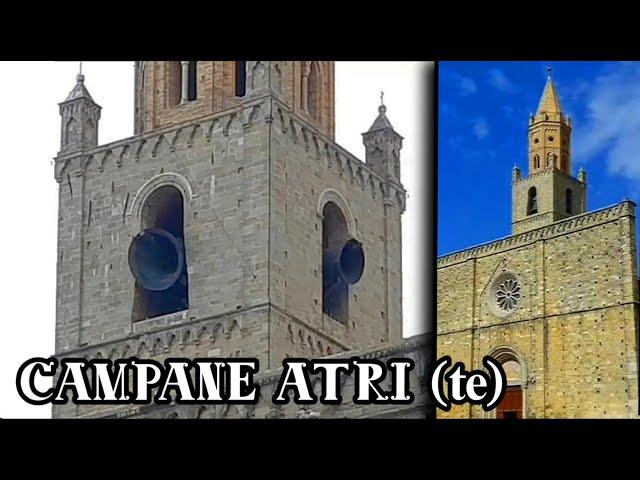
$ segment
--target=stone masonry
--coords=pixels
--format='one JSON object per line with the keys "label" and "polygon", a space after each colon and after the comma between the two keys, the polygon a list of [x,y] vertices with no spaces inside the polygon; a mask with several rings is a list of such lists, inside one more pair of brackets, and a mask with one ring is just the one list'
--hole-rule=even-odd
{"label": "stone masonry", "polygon": [[[63,146],[55,161],[55,177],[59,184],[59,216],[56,355],[90,358],[124,358],[132,355],[160,360],[170,357],[258,357],[262,372],[278,368],[287,356],[320,357],[345,352],[397,348],[402,344],[401,215],[405,208],[405,190],[391,172],[399,172],[400,135],[396,134],[381,107],[378,119],[362,139],[377,162],[361,161],[333,142],[333,62],[246,62],[247,92],[243,98],[231,98],[229,78],[233,62],[198,62],[198,100],[171,106],[166,100],[168,62],[136,62],[136,136],[98,147],[97,136]],[[135,280],[129,268],[127,252],[133,237],[141,230],[141,206],[155,189],[166,184],[178,189],[184,200],[184,230],[189,282],[189,309],[141,321],[131,321]],[[322,210],[330,200],[343,211],[350,234],[362,243],[367,260],[363,277],[349,292],[349,320],[344,324],[322,313]],[[63,138],[76,135],[65,127],[89,117],[96,131],[99,109],[79,78],[75,91],[61,106]],[[54,407],[54,417],[114,415],[113,409],[68,405]],[[309,92],[307,100],[316,102],[316,117],[300,111],[300,75],[305,71],[317,76],[313,81],[306,79],[318,92]]]}

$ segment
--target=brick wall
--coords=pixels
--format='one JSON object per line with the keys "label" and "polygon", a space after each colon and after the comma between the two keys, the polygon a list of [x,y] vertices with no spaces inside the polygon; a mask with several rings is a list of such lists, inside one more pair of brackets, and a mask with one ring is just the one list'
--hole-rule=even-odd
{"label": "brick wall", "polygon": [[[577,216],[542,228],[438,258],[438,356],[448,355],[474,368],[481,368],[481,358],[501,347],[508,347],[519,353],[524,364],[522,381],[525,392],[525,417],[532,418],[636,417],[638,413],[637,347],[636,328],[638,309],[635,220],[635,204],[625,201],[613,207]],[[521,283],[523,295],[520,308],[507,317],[496,316],[489,306],[492,280],[503,270],[515,274]],[[441,417],[486,416],[481,408],[455,407],[450,413],[438,412]]]}

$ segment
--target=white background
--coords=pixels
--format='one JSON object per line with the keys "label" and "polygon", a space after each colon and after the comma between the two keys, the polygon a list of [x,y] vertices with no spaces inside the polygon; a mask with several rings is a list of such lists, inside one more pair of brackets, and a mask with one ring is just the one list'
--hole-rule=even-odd
{"label": "white background", "polygon": [[[0,297],[2,304],[0,323],[0,418],[50,417],[51,406],[36,407],[27,404],[18,395],[15,385],[16,372],[22,362],[32,357],[48,357],[54,353],[56,245],[57,239],[57,184],[54,179],[52,161],[59,149],[60,127],[58,105],[74,86],[79,64],[70,62],[0,62],[0,122],[2,186],[0,192],[2,227],[0,231]],[[403,183],[408,192],[407,209],[403,217],[403,249],[404,337],[424,332],[424,320],[419,317],[421,252],[424,243],[420,237],[422,216],[419,209],[424,203],[423,168],[427,158],[424,142],[429,127],[423,121],[425,108],[431,108],[423,94],[427,73],[425,62],[336,62],[336,141],[364,161],[361,133],[367,130],[376,118],[380,92],[384,90],[387,115],[396,131],[405,137],[401,158]],[[103,144],[133,135],[133,62],[83,62],[85,84],[95,101],[103,107],[99,128],[99,143]]]}

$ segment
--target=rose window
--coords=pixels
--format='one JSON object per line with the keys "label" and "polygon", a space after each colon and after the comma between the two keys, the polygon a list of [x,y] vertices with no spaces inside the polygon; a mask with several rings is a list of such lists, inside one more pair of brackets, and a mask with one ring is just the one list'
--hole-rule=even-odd
{"label": "rose window", "polygon": [[489,296],[488,301],[489,305],[495,314],[499,316],[508,316],[517,310],[521,305],[523,298],[522,286],[518,278],[514,275],[507,272],[503,272],[494,281]]}
{"label": "rose window", "polygon": [[521,299],[521,289],[519,284],[515,278],[507,278],[498,285],[496,289],[496,301],[499,308],[505,312],[511,312],[517,307]]}

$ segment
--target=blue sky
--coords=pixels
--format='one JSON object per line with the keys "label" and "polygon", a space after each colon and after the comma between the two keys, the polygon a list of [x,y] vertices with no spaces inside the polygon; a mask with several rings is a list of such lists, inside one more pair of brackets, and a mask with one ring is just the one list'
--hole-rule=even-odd
{"label": "blue sky", "polygon": [[516,163],[527,176],[527,131],[529,114],[535,112],[545,84],[547,66],[551,66],[553,79],[559,94],[564,113],[573,118],[573,176],[581,166],[586,170],[588,186],[588,209],[593,210],[613,204],[628,198],[640,204],[640,62],[561,62],[530,61],[526,62],[439,62],[438,256],[511,234],[511,172]]}

